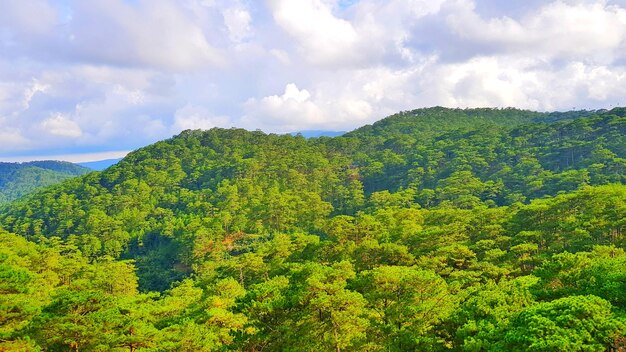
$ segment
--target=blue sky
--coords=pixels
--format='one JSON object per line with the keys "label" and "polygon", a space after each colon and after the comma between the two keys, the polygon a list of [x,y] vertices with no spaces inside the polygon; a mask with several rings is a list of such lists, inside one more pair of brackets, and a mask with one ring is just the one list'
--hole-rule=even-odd
{"label": "blue sky", "polygon": [[130,150],[176,134],[185,129],[220,127],[240,127],[280,133],[301,130],[349,130],[399,111],[438,105],[453,107],[515,107],[546,111],[556,110],[608,108],[626,104],[626,1],[559,0],[358,0],[131,0],[0,0],[0,160],[23,160],[55,157],[75,161],[116,157]]}

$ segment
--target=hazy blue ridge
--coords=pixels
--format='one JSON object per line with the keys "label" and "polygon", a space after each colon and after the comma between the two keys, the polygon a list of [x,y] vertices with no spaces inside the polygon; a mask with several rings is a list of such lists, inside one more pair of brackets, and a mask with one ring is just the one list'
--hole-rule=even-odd
{"label": "hazy blue ridge", "polygon": [[78,165],[92,169],[97,171],[101,171],[109,167],[118,163],[123,158],[117,158],[115,159],[108,159],[89,162],[78,163]]}
{"label": "hazy blue ridge", "polygon": [[340,136],[346,133],[346,131],[337,131],[315,130],[305,130],[303,131],[298,131],[289,133],[289,134],[294,136],[299,135],[301,135],[306,138],[330,137],[335,137]]}

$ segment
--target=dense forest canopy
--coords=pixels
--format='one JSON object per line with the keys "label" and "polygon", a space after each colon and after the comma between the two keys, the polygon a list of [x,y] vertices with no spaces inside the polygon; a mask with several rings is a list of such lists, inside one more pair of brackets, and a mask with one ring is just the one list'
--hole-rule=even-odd
{"label": "dense forest canopy", "polygon": [[28,194],[40,188],[59,183],[69,178],[86,174],[92,171],[91,169],[67,162],[55,161],[31,161],[33,162],[16,163],[0,162],[0,205],[15,200]]}
{"label": "dense forest canopy", "polygon": [[626,346],[626,239],[626,109],[545,113],[508,109],[455,109],[435,108],[403,112],[338,137],[308,138],[232,129],[185,131],[175,137],[138,150],[106,170],[71,179],[8,205],[0,213],[0,293],[0,350],[151,351],[499,351],[599,351]]}

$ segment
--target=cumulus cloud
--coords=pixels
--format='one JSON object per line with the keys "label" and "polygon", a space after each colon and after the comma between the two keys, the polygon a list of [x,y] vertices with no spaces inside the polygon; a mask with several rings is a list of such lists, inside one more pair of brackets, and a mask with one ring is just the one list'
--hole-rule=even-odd
{"label": "cumulus cloud", "polygon": [[311,99],[311,94],[305,89],[300,90],[293,82],[285,86],[284,94],[267,96],[259,100],[254,98],[249,99],[245,104],[247,114],[243,118],[244,125],[250,124],[263,125],[272,132],[287,132],[298,126],[307,126],[316,125],[327,121],[322,110]]}
{"label": "cumulus cloud", "polygon": [[274,19],[279,26],[295,40],[295,44],[308,61],[319,64],[333,64],[337,62],[348,62],[361,57],[357,51],[360,38],[352,24],[348,21],[334,16],[329,5],[319,0],[305,0],[301,1],[279,0],[270,0],[268,3]]}
{"label": "cumulus cloud", "polygon": [[26,153],[39,154],[44,150],[100,152],[110,150],[129,150],[188,129],[235,126],[272,132],[287,132],[308,129],[349,130],[401,110],[437,105],[454,107],[507,106],[543,110],[562,110],[574,108],[602,108],[626,104],[626,0],[563,0],[511,2],[488,0],[379,0],[340,1],[332,0],[268,0],[261,2],[238,0],[24,0],[18,1],[0,0],[0,158]]}
{"label": "cumulus cloud", "polygon": [[[253,98],[248,100],[245,105],[245,114],[238,124],[245,126],[257,126],[266,131],[282,133],[301,130],[319,129],[334,130],[345,130],[362,123],[371,122],[374,110],[369,103],[344,89],[330,89],[326,90],[321,87],[315,88],[319,92],[314,98],[307,89],[299,89],[296,84],[290,83],[285,86],[283,95],[272,95],[257,99]],[[332,96],[333,92],[342,96]]]}
{"label": "cumulus cloud", "polygon": [[198,129],[209,129],[215,127],[228,127],[232,120],[227,116],[215,116],[209,112],[206,108],[189,104],[177,110],[174,115],[173,132],[174,133],[184,130],[191,129],[193,130]]}
{"label": "cumulus cloud", "polygon": [[506,16],[488,19],[481,18],[474,10],[474,6],[468,5],[447,17],[447,22],[452,30],[459,39],[469,45],[486,46],[492,48],[493,53],[503,52],[573,60],[609,62],[624,55],[624,40],[626,33],[626,9],[616,6],[610,6],[605,2],[577,1],[547,3],[536,11],[527,15],[520,19],[514,19]]}
{"label": "cumulus cloud", "polygon": [[44,120],[41,125],[44,131],[53,135],[57,136],[74,138],[82,136],[82,131],[80,127],[76,122],[71,120],[65,116],[61,114],[57,114]]}

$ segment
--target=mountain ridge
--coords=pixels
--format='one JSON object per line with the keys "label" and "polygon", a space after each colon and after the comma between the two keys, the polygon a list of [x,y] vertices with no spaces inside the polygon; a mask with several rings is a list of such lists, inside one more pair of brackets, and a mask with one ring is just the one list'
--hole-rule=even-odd
{"label": "mountain ridge", "polygon": [[16,163],[0,162],[0,204],[9,202],[31,193],[36,190],[44,187],[59,183],[69,178],[83,175],[93,170],[67,162],[48,160],[42,161],[36,161]]}
{"label": "mountain ridge", "polygon": [[[621,346],[626,308],[623,292],[626,267],[626,120],[622,110],[564,113],[552,118],[527,112],[493,109],[465,111],[435,108],[432,115],[394,118],[333,138],[311,138],[233,129],[190,130],[134,151],[108,169],[74,178],[18,200],[0,211],[1,242],[11,244],[0,248],[0,289],[12,304],[0,304],[0,316],[8,317],[6,327],[0,327],[0,350],[11,343],[52,350],[149,350],[350,351],[406,351],[524,350],[550,340],[549,350],[584,348],[593,352]],[[517,117],[516,123],[502,123],[512,114]],[[545,325],[561,327],[546,332]]]}

